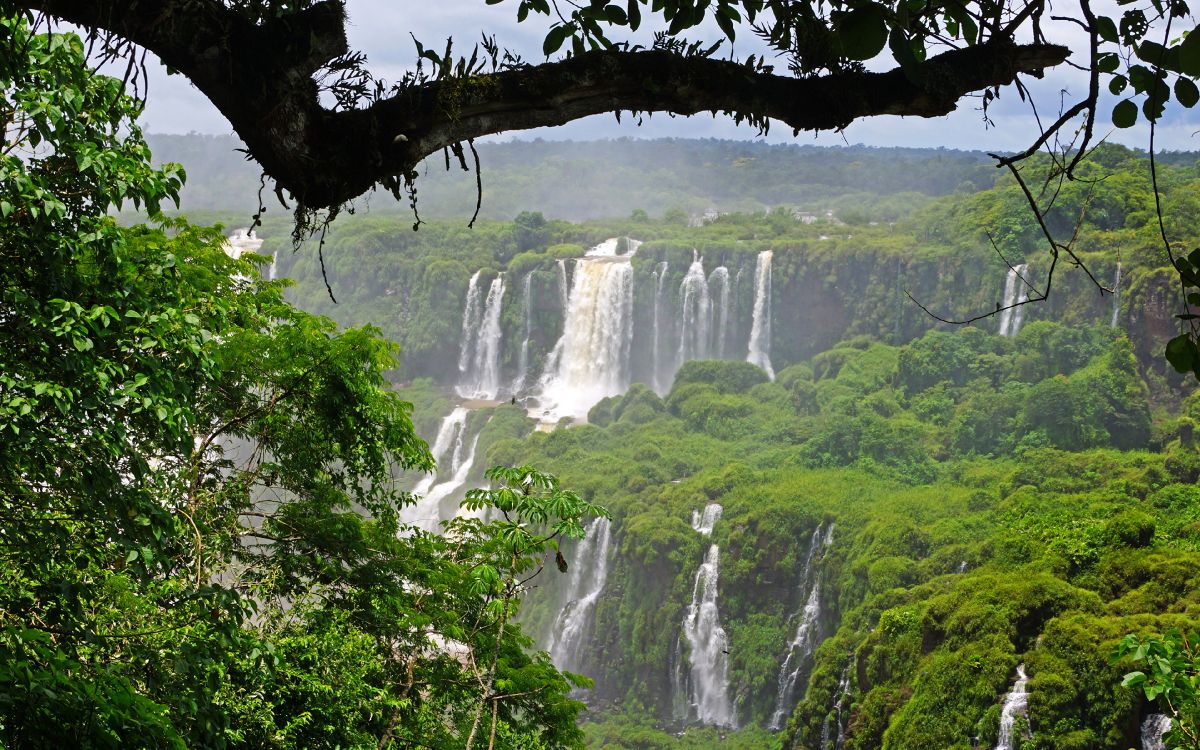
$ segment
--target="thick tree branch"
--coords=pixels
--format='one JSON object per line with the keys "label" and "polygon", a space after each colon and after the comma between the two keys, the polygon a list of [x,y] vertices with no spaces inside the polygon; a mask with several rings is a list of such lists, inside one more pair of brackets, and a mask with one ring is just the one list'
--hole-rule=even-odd
{"label": "thick tree branch", "polygon": [[409,87],[362,110],[334,111],[321,105],[312,73],[325,62],[345,52],[344,8],[334,0],[317,4],[299,14],[257,25],[213,0],[23,0],[19,4],[86,27],[106,30],[150,49],[192,81],[230,121],[263,169],[307,208],[333,208],[382,182],[395,189],[423,158],[446,147],[488,134],[561,124],[590,115],[625,110],[689,115],[708,111],[777,120],[798,131],[841,129],[858,118],[883,114],[930,117],[948,114],[966,94],[1011,83],[1018,73],[1034,74],[1064,61],[1070,53],[1065,47],[1044,44],[1020,45],[998,42],[942,53],[906,72],[837,74],[803,79],[760,73],[737,63],[660,51],[593,51],[561,61],[465,78],[444,78]]}

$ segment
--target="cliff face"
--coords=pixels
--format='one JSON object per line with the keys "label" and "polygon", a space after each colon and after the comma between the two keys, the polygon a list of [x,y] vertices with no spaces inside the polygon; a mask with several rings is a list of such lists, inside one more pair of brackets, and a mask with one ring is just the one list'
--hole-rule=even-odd
{"label": "cliff face", "polygon": [[[949,252],[907,239],[880,241],[878,230],[864,235],[840,225],[812,238],[798,241],[647,241],[633,255],[631,382],[644,382],[664,394],[681,359],[698,356],[745,359],[752,332],[757,256],[766,250],[772,252],[768,350],[776,370],[803,361],[845,339],[863,335],[892,345],[910,341],[930,330],[959,328],[935,319],[964,320],[991,311],[1004,302],[1009,269],[990,248]],[[452,386],[458,380],[468,280],[478,271],[482,291],[499,273],[504,275],[498,362],[506,395],[512,395],[524,359],[527,389],[543,374],[546,360],[561,336],[574,274],[574,258],[584,255],[585,245],[576,244],[520,255],[507,263],[499,262],[484,248],[414,259],[400,246],[328,274],[341,304],[328,305],[315,261],[305,255],[281,258],[281,272],[299,278],[302,301],[348,323],[378,325],[404,346],[401,378],[428,377]],[[1177,282],[1168,270],[1137,266],[1125,268],[1117,295],[1102,293],[1081,271],[1060,263],[1048,301],[1029,303],[1013,314],[1023,323],[1047,319],[1073,326],[1112,324],[1128,332],[1144,371],[1173,384],[1180,382],[1166,370],[1161,351],[1176,329],[1172,308]],[[685,313],[688,272],[697,260],[702,264],[707,309],[705,346],[683,345],[699,324]],[[1045,287],[1048,262],[1033,254],[1023,275],[1034,288],[1023,293],[1036,298]],[[1116,281],[1116,262],[1097,258],[1090,269],[1107,287]],[[970,326],[996,332],[1002,318],[993,315]]]}

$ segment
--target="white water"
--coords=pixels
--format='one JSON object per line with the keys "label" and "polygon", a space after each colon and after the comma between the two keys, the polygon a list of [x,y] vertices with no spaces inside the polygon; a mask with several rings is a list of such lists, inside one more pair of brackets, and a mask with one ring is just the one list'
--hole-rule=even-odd
{"label": "white water", "polygon": [[841,750],[844,745],[846,724],[848,716],[846,711],[847,705],[852,697],[851,688],[851,669],[853,665],[853,659],[844,669],[839,680],[837,699],[834,708],[833,720],[836,725],[836,735],[832,734],[829,717],[827,718],[822,731],[822,750]]}
{"label": "white water", "polygon": [[728,268],[721,266],[713,270],[708,280],[709,289],[714,308],[713,313],[713,346],[710,350],[717,359],[724,358],[728,334],[731,288]]}
{"label": "white water", "polygon": [[707,358],[710,335],[711,315],[711,308],[708,285],[702,259],[694,252],[694,259],[680,286],[680,307],[678,319],[680,323],[680,333],[675,365],[677,370],[685,361]]}
{"label": "white water", "polygon": [[728,638],[720,623],[718,607],[719,549],[714,543],[710,548],[696,576],[692,601],[687,610],[683,625],[683,635],[689,645],[688,699],[689,703],[688,717],[706,725],[713,725],[732,728],[736,726],[736,717],[728,691]]}
{"label": "white water", "polygon": [[[1028,288],[1022,279],[1026,274],[1028,267],[1025,263],[1011,268],[1007,271],[1002,308],[1010,308],[1001,310],[999,318],[998,334],[1002,336],[1016,336],[1023,322],[1025,306],[1020,304],[1028,300]],[[1009,307],[1013,305],[1021,305],[1017,307]]]}
{"label": "white water", "polygon": [[1017,666],[1017,678],[1004,701],[1001,714],[998,740],[994,750],[1013,750],[1013,745],[1015,721],[1018,715],[1026,715],[1028,702],[1028,694],[1026,689],[1027,679],[1024,668],[1024,663]]}
{"label": "white water", "polygon": [[770,359],[771,329],[771,267],[773,255],[772,251],[764,251],[758,254],[755,277],[755,293],[751,332],[748,347],[747,360],[763,369],[770,379],[774,380],[774,372]]}
{"label": "white water", "polygon": [[[499,362],[502,332],[500,318],[505,287],[503,274],[498,275],[491,283],[476,330],[468,330],[472,305],[478,310],[478,288],[475,282],[478,272],[469,286],[467,308],[464,314],[464,341],[460,354],[460,371],[462,375],[457,391],[464,398],[492,400],[497,398],[501,387]],[[469,356],[464,357],[468,347],[468,338],[471,339]]]}
{"label": "white water", "polygon": [[532,311],[531,282],[533,274],[531,270],[525,277],[522,284],[523,313],[524,321],[524,337],[519,351],[518,362],[518,372],[513,384],[514,395],[524,390],[528,376],[529,360],[529,347],[532,334]]}
{"label": "white water", "polygon": [[1171,729],[1172,722],[1168,716],[1161,714],[1152,714],[1146,716],[1141,725],[1140,735],[1141,739],[1141,750],[1165,750],[1163,735]]}
{"label": "white water", "polygon": [[665,394],[670,384],[663,384],[661,356],[662,342],[660,323],[665,278],[668,268],[668,262],[662,261],[653,276],[655,283],[655,293],[653,305],[653,333],[652,370],[653,388],[660,396]]}
{"label": "white water", "polygon": [[401,523],[420,527],[428,531],[437,531],[442,518],[440,506],[442,500],[464,484],[474,459],[474,440],[468,440],[466,423],[469,412],[465,407],[456,407],[442,422],[431,450],[437,465],[436,471],[423,477],[412,490],[417,499],[414,504],[403,509],[400,514]]}
{"label": "white water", "polygon": [[458,463],[451,465],[452,476],[432,486],[417,507],[430,508],[433,515],[421,519],[415,524],[429,531],[439,531],[440,522],[456,516],[456,509],[443,513],[441,507],[443,502],[464,486],[474,465],[478,434],[464,442],[465,451],[456,456]]}
{"label": "white water", "polygon": [[610,523],[607,518],[598,518],[588,527],[586,535],[576,549],[571,565],[567,602],[561,611],[555,623],[549,652],[555,665],[561,669],[574,670],[580,668],[579,657],[580,649],[588,633],[596,603],[606,584],[611,536]]}
{"label": "white water", "polygon": [[589,409],[603,398],[623,393],[628,387],[630,379],[630,350],[632,338],[633,274],[629,256],[588,252],[589,256],[576,261],[573,281],[566,309],[563,332],[548,360],[534,416],[553,423],[564,417],[585,419]]}
{"label": "white water", "polygon": [[458,362],[458,367],[461,378],[466,372],[473,359],[474,347],[480,314],[478,281],[481,271],[476,271],[470,278],[464,306],[462,329],[460,339],[460,350]]}
{"label": "white water", "polygon": [[1116,263],[1115,279],[1113,285],[1113,297],[1112,312],[1110,326],[1114,328],[1118,327],[1120,307],[1120,297],[1122,274],[1122,267],[1120,262]]}
{"label": "white water", "polygon": [[799,698],[800,679],[802,672],[822,638],[820,618],[821,614],[821,588],[816,564],[822,559],[825,551],[832,542],[833,524],[826,527],[819,525],[812,534],[801,578],[801,591],[807,591],[805,604],[799,615],[797,630],[788,647],[788,651],[780,668],[778,679],[778,690],[774,711],[767,727],[774,730],[782,729],[790,712]]}
{"label": "white water", "polygon": [[723,512],[723,507],[719,504],[713,503],[705,506],[703,511],[694,510],[692,514],[691,527],[705,537],[711,535],[716,523],[720,518]]}
{"label": "white water", "polygon": [[277,250],[272,253],[272,260],[268,268],[267,277],[267,281],[274,281],[277,276],[277,260],[278,252]]}

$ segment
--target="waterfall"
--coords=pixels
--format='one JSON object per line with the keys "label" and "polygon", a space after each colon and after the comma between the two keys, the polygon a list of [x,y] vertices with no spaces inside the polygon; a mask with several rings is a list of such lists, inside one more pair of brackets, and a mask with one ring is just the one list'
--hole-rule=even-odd
{"label": "waterfall", "polygon": [[1115,277],[1113,285],[1113,301],[1110,327],[1116,328],[1118,326],[1120,307],[1120,288],[1122,277],[1122,267],[1119,260],[1116,265]]}
{"label": "waterfall", "polygon": [[719,504],[713,503],[705,506],[703,511],[693,510],[691,524],[692,528],[703,536],[709,536],[711,535],[716,523],[720,518],[723,512],[723,507]]}
{"label": "waterfall", "polygon": [[629,256],[613,255],[594,255],[577,260],[567,306],[562,335],[549,356],[538,400],[543,420],[557,421],[564,417],[585,418],[589,409],[602,398],[623,393],[628,387],[630,379],[630,350],[632,338],[633,274]]}
{"label": "waterfall", "polygon": [[[268,268],[267,277],[267,281],[274,281],[277,276],[277,263],[278,249],[272,253],[272,260]],[[1119,264],[1118,266],[1118,274],[1119,272]]]}
{"label": "waterfall", "polygon": [[[421,519],[422,523],[417,524],[431,531],[437,530],[441,521],[445,520],[441,511],[442,503],[465,484],[474,465],[478,433],[467,442],[464,438],[465,451],[456,453],[455,457],[458,463],[451,465],[452,474],[450,478],[434,485],[424,497],[419,506],[428,508],[437,514],[431,522],[427,519]],[[455,513],[451,512],[445,518],[453,517]]]}
{"label": "waterfall", "polygon": [[464,308],[458,365],[460,376],[466,373],[469,366],[473,360],[474,349],[480,314],[478,281],[481,271],[477,271],[470,277]]}
{"label": "waterfall", "polygon": [[751,332],[748,347],[747,360],[763,369],[770,379],[774,380],[774,371],[770,361],[771,329],[771,285],[772,281],[771,266],[773,255],[772,251],[763,251],[758,254],[755,276],[755,292]]}
{"label": "waterfall", "polygon": [[822,750],[842,750],[845,740],[845,732],[848,716],[846,710],[848,701],[852,698],[851,685],[851,671],[853,664],[853,658],[844,668],[839,680],[837,698],[833,711],[833,718],[836,723],[837,735],[832,734],[830,723],[830,717],[827,717],[822,730]]}
{"label": "waterfall", "polygon": [[401,510],[400,515],[401,523],[418,526],[428,531],[436,531],[442,518],[439,506],[442,500],[465,483],[474,458],[474,441],[467,441],[466,421],[469,411],[463,407],[457,407],[442,421],[431,452],[437,464],[436,472],[428,474],[417,483],[411,492],[418,498],[414,504]]}
{"label": "waterfall", "polygon": [[565,259],[558,259],[556,263],[558,274],[558,283],[562,313],[565,321],[569,304],[569,291],[568,276]]}
{"label": "waterfall", "polygon": [[728,335],[730,296],[731,296],[729,270],[724,266],[720,266],[713,271],[708,280],[709,291],[712,296],[714,306],[713,317],[713,343],[710,351],[716,358],[721,359],[725,357],[725,346]]}
{"label": "waterfall", "polygon": [[1168,716],[1161,714],[1151,714],[1146,716],[1141,725],[1140,733],[1141,743],[1141,750],[1166,750],[1166,746],[1162,736],[1171,729],[1172,721]]}
{"label": "waterfall", "polygon": [[560,669],[576,669],[580,667],[579,652],[587,633],[596,603],[606,584],[611,534],[609,519],[601,517],[593,521],[575,553],[568,585],[568,601],[561,611],[555,623],[549,652],[555,665]]}
{"label": "waterfall", "polygon": [[828,526],[818,525],[811,538],[800,581],[802,592],[807,592],[805,603],[800,613],[796,634],[789,643],[788,651],[780,668],[778,679],[778,690],[774,711],[767,727],[774,730],[782,729],[790,712],[799,698],[800,680],[804,669],[809,666],[809,660],[823,637],[820,620],[821,612],[821,589],[817,565],[832,542],[833,523]]}
{"label": "waterfall", "polygon": [[676,369],[690,359],[702,359],[707,357],[711,322],[711,308],[708,285],[702,259],[694,252],[694,259],[680,285],[680,308],[679,312],[680,330],[679,344],[675,363]]}
{"label": "waterfall", "polygon": [[518,362],[518,372],[512,387],[514,394],[521,392],[524,388],[528,377],[529,357],[529,347],[532,334],[532,309],[531,284],[533,273],[531,270],[524,278],[522,285],[524,327],[524,337],[519,351]]}
{"label": "waterfall", "polygon": [[683,635],[689,645],[689,716],[702,724],[732,728],[736,726],[736,717],[728,692],[728,638],[720,623],[717,603],[719,570],[719,547],[715,544],[710,546],[704,561],[696,575],[692,601],[687,610],[683,625]]}
{"label": "waterfall", "polygon": [[1023,663],[1017,666],[1017,678],[1004,701],[1000,719],[999,734],[994,750],[1013,750],[1013,745],[1015,721],[1018,715],[1026,714],[1028,701],[1028,694],[1026,689],[1027,679]]}
{"label": "waterfall", "polygon": [[499,360],[502,331],[500,321],[502,301],[505,289],[503,273],[491,281],[478,324],[478,331],[466,331],[472,304],[471,291],[475,291],[474,306],[478,311],[478,285],[469,286],[467,311],[464,315],[464,335],[473,338],[465,370],[463,353],[467,351],[466,338],[460,354],[460,372],[464,373],[457,390],[458,394],[465,398],[493,400],[498,397],[500,388],[500,373]]}
{"label": "waterfall", "polygon": [[[1028,268],[1027,264],[1021,264],[1009,269],[1006,277],[1002,309],[999,319],[998,335],[1011,337],[1016,336],[1022,324],[1024,315],[1024,303],[1028,298],[1028,288],[1023,279]],[[1012,305],[1022,305],[1017,307]]]}
{"label": "waterfall", "polygon": [[660,326],[660,321],[665,278],[668,268],[668,263],[664,261],[659,264],[653,275],[655,283],[655,294],[653,304],[653,331],[652,372],[653,388],[660,396],[665,394],[670,385],[662,383],[661,362],[661,356],[662,342]]}

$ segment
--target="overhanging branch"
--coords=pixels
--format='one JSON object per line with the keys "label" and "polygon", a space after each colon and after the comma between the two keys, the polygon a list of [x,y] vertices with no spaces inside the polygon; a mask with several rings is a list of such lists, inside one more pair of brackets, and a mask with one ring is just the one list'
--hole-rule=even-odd
{"label": "overhanging branch", "polygon": [[86,27],[104,29],[147,48],[190,79],[228,119],[263,169],[307,209],[334,208],[382,183],[397,186],[423,158],[446,147],[489,134],[562,124],[590,115],[628,110],[686,115],[720,111],[737,117],[776,120],[796,130],[839,130],[859,118],[883,114],[928,117],[948,114],[966,94],[1011,83],[1019,73],[1036,74],[1067,59],[1067,47],[1044,44],[1017,45],[998,42],[941,53],[907,71],[836,74],[805,79],[761,73],[738,63],[659,50],[590,52],[560,61],[462,78],[443,78],[411,86],[362,110],[333,111],[321,105],[312,74],[325,62],[345,52],[344,7],[334,0],[315,4],[302,13],[257,25],[216,0],[24,0],[18,4]]}

